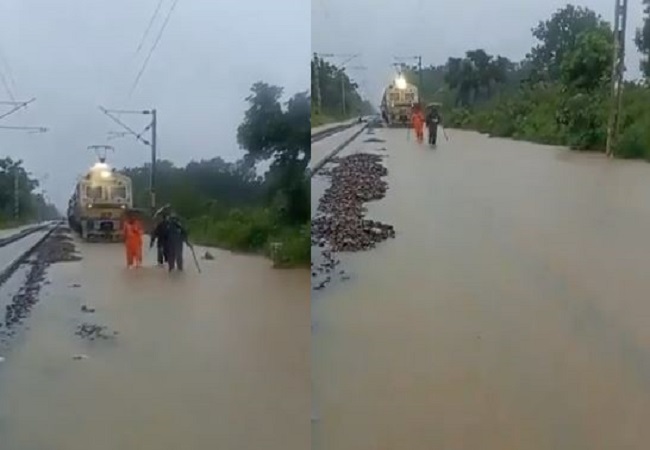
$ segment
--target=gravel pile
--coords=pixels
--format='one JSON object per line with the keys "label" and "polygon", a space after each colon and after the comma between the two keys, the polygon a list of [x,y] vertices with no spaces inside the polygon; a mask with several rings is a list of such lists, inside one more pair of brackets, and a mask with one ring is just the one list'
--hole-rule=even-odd
{"label": "gravel pile", "polygon": [[387,175],[387,169],[382,163],[382,156],[363,153],[360,153],[341,158],[333,158],[331,162],[338,164],[333,168],[324,168],[320,174],[331,177],[331,184],[320,200],[317,217],[313,218],[311,226],[311,241],[317,252],[317,257],[312,257],[311,272],[313,289],[318,291],[323,289],[335,279],[342,281],[350,280],[350,276],[339,267],[341,261],[336,257],[337,252],[354,252],[372,249],[379,243],[396,236],[393,226],[364,218],[366,211],[364,203],[381,199],[386,195],[388,185],[382,178]]}
{"label": "gravel pile", "polygon": [[321,199],[318,210],[320,214],[312,222],[312,244],[323,248],[327,246],[334,251],[346,251],[351,252],[372,249],[377,243],[396,236],[393,226],[376,221],[364,219],[365,209],[362,205],[367,202],[381,199],[385,196],[388,186],[382,178],[387,175],[387,170],[381,163],[381,156],[361,153],[337,159],[338,166],[330,171],[331,184]]}
{"label": "gravel pile", "polygon": [[104,339],[104,340],[113,338],[118,335],[118,331],[111,331],[105,326],[100,325],[96,324],[87,323],[83,323],[79,325],[75,334],[76,335],[88,340],[93,341],[96,339]]}
{"label": "gravel pile", "polygon": [[32,307],[39,301],[39,292],[44,284],[48,284],[45,278],[47,267],[53,263],[78,260],[82,259],[75,254],[75,248],[71,238],[64,230],[57,229],[37,248],[27,261],[23,263],[30,266],[25,282],[17,294],[13,296],[10,302],[6,307],[3,319],[0,323],[0,334],[13,335],[12,327],[21,323],[27,317]]}

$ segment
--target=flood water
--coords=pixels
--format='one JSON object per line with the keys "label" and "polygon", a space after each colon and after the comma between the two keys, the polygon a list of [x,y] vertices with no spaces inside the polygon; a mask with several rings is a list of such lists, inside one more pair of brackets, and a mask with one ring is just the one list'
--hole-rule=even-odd
{"label": "flood water", "polygon": [[[437,151],[414,143],[404,130],[378,130],[375,136],[383,139],[388,149],[389,191],[385,199],[370,206],[368,215],[394,225],[398,235],[371,252],[346,256],[347,268],[355,273],[354,282],[325,294],[312,305],[312,315],[319,324],[312,341],[314,403],[318,418],[313,423],[312,447],[318,450],[443,449],[466,450],[542,450],[647,449],[650,441],[650,304],[650,165],[642,162],[611,161],[599,156],[570,153],[562,149],[484,137],[474,133],[449,130],[450,142],[440,141]],[[357,141],[350,150],[364,149]]]}
{"label": "flood water", "polygon": [[[5,450],[107,450],[252,449],[305,450],[310,444],[310,384],[309,271],[273,270],[268,260],[213,250],[215,261],[201,261],[203,273],[198,275],[188,254],[187,271],[181,276],[169,276],[166,270],[148,266],[138,271],[126,271],[123,246],[110,244],[81,244],[82,262],[57,264],[50,269],[51,286],[46,286],[28,324],[29,328],[20,334],[0,367],[0,449]],[[120,333],[114,340],[88,342],[73,334],[81,322],[103,325]],[[94,315],[80,312],[83,304],[96,309]],[[146,264],[152,265],[155,252],[148,252]],[[74,360],[76,354],[85,354],[88,359]]]}

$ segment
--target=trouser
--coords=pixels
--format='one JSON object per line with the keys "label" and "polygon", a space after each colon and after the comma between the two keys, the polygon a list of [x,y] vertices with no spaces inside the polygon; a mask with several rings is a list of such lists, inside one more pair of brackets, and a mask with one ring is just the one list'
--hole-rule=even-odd
{"label": "trouser", "polygon": [[429,136],[428,134],[429,140],[429,144],[435,145],[437,141],[437,133],[438,129],[437,125],[433,124],[432,123],[429,127]]}
{"label": "trouser", "polygon": [[167,259],[169,271],[173,270],[175,268],[182,272],[183,268],[183,241],[175,242],[173,241],[167,244]]}
{"label": "trouser", "polygon": [[158,241],[157,248],[157,261],[159,265],[165,264],[164,263],[168,260],[166,248],[164,244],[159,242]]}
{"label": "trouser", "polygon": [[142,262],[142,246],[135,243],[126,243],[126,252],[127,266],[129,267],[135,264],[140,265]]}
{"label": "trouser", "polygon": [[418,142],[423,142],[424,137],[423,128],[422,126],[416,126],[415,129],[416,137]]}

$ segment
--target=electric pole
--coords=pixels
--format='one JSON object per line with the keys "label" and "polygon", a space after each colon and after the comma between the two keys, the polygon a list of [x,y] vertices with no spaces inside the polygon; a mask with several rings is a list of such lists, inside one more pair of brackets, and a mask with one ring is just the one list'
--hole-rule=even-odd
{"label": "electric pole", "polygon": [[622,93],[624,81],[625,63],[625,38],[626,34],[627,0],[615,0],[614,42],[613,58],[611,78],[611,101],[608,124],[606,148],[606,155],[613,158],[614,149],[618,141],[618,136],[620,128],[620,120],[622,101]]}
{"label": "electric pole", "polygon": [[18,162],[14,167],[14,209],[14,218],[17,222],[19,219],[19,182],[19,177]]}
{"label": "electric pole", "polygon": [[[132,135],[139,141],[151,149],[150,190],[150,206],[152,215],[154,214],[156,206],[156,196],[155,192],[156,172],[157,150],[157,113],[156,109],[138,111],[126,110],[109,110],[101,106],[98,108],[112,120],[126,130],[125,135]],[[118,114],[128,114],[151,115],[151,122],[146,126],[142,132],[138,133],[114,115]],[[149,141],[141,136],[149,130],[151,131],[151,137]],[[117,135],[114,132],[112,136]]]}
{"label": "electric pole", "polygon": [[321,114],[321,107],[322,103],[321,103],[320,80],[320,61],[317,53],[313,53],[314,62],[315,82],[314,91],[316,99],[316,110],[317,114]]}

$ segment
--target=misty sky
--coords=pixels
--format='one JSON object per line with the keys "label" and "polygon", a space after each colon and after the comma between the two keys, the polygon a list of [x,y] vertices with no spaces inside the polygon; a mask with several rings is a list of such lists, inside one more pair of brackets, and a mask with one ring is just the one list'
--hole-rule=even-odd
{"label": "misty sky", "polygon": [[[315,52],[361,54],[350,66],[366,66],[367,70],[352,70],[351,74],[374,103],[379,104],[382,91],[394,75],[393,56],[422,55],[424,66],[444,64],[449,56],[462,56],[467,49],[482,48],[492,54],[500,54],[515,60],[521,60],[535,43],[530,30],[540,21],[548,19],[557,9],[566,5],[566,0],[463,0],[455,1],[423,0],[312,0],[312,47]],[[642,0],[629,1],[627,28],[627,77],[638,78],[639,55],[633,42],[634,30],[642,24]],[[615,1],[611,0],[587,0],[572,3],[577,6],[586,6],[601,14],[606,21],[613,22]]]}
{"label": "misty sky", "polygon": [[[134,54],[159,0],[3,0],[0,4],[0,51],[7,62],[15,83],[12,92],[19,101],[34,97],[38,100],[26,110],[0,121],[0,125],[36,125],[51,128],[49,133],[32,135],[21,132],[0,130],[0,154],[24,159],[27,169],[38,176],[49,175],[44,185],[51,199],[61,208],[65,208],[77,177],[94,162],[95,155],[86,149],[87,145],[108,143],[115,146],[116,152],[110,158],[115,166],[138,165],[150,159],[149,149],[131,138],[106,141],[107,131],[119,129],[96,108],[100,104],[110,108],[142,109],[157,108],[159,116],[159,156],[183,164],[190,160],[218,156],[228,160],[238,159],[242,154],[236,142],[236,131],[247,105],[244,100],[251,85],[260,80],[285,87],[286,96],[309,88],[310,29],[309,0],[248,0],[244,1],[180,0],[133,96],[129,99],[130,88],[173,2],[165,0],[158,18],[140,54]],[[147,125],[146,117],[124,117],[139,131]],[[9,95],[0,84],[0,100],[9,100]],[[0,59],[0,68],[7,77],[9,71]]]}

